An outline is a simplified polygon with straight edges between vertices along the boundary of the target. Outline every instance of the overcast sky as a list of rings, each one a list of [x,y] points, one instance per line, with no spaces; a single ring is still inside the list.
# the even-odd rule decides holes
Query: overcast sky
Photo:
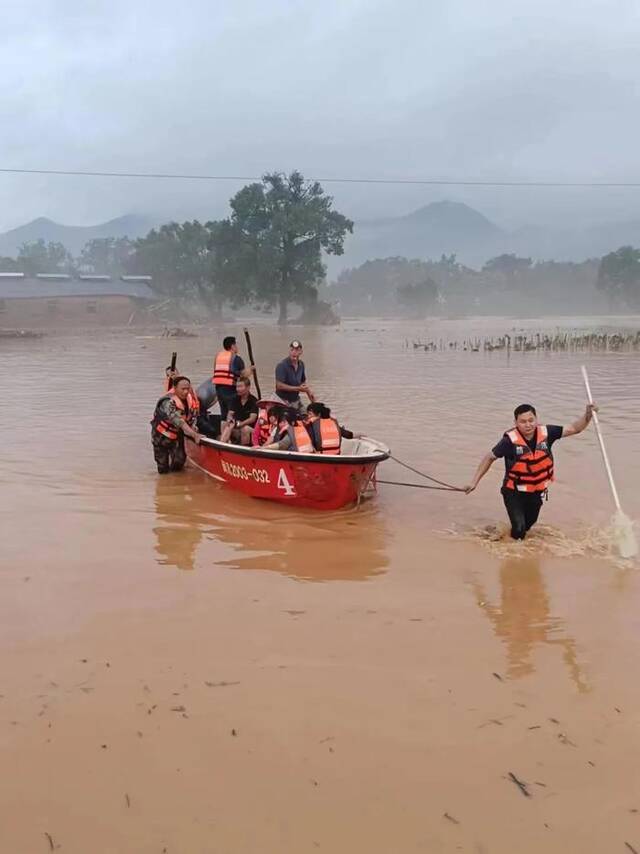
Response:
[[[288,0],[152,0],[93,2],[89,0],[0,0],[0,167],[259,175],[266,170],[292,170],[322,177],[424,177],[488,179],[640,180],[640,61],[640,4],[635,0],[534,0],[445,0]],[[69,224],[90,224],[131,212],[178,218],[222,216],[229,197],[240,184],[0,175],[0,231],[41,215]],[[402,213],[439,198],[462,199],[508,227],[530,222],[592,221],[640,216],[640,190],[475,190],[328,185],[341,211],[356,218]]]

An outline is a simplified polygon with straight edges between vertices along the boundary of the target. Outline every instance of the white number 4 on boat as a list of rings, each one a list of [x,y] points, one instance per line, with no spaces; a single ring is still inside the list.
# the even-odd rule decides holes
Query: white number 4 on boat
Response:
[[[293,486],[289,481],[283,468],[280,468],[279,472],[277,484],[278,488],[284,490],[286,496],[292,496],[296,494]]]

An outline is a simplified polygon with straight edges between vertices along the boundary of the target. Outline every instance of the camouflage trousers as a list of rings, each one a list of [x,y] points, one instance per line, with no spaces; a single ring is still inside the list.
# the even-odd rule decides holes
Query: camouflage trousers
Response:
[[[157,465],[158,473],[163,474],[173,471],[178,471],[182,470],[186,462],[186,455],[184,443],[184,436],[181,431],[175,440],[170,439],[156,431],[152,431],[152,441],[154,458]]]

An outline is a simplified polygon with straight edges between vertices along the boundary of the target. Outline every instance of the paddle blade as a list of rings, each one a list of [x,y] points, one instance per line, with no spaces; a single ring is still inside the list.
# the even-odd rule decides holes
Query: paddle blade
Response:
[[[632,520],[621,511],[617,511],[613,518],[613,539],[622,558],[633,558],[638,554],[639,550],[638,544],[634,530]]]

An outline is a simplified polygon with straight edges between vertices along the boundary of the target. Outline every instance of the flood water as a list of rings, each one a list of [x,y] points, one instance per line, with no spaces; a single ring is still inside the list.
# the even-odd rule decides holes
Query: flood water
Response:
[[[557,479],[536,531],[524,544],[495,539],[506,526],[500,494],[500,461],[471,496],[386,485],[358,508],[325,514],[250,500],[192,470],[160,478],[153,467],[148,425],[173,348],[181,370],[198,383],[206,377],[223,334],[242,335],[239,323],[188,339],[169,340],[133,331],[65,335],[1,343],[11,405],[4,408],[1,468],[0,752],[6,772],[0,781],[0,852],[315,852],[604,852],[640,849],[640,788],[635,754],[640,745],[637,680],[640,589],[638,566],[616,560],[607,530],[613,508],[593,429],[555,444]],[[588,368],[623,506],[630,517],[640,520],[640,352],[423,352],[411,341],[626,324],[638,330],[640,319],[482,319],[416,324],[365,320],[346,322],[340,329],[252,328],[262,393],[273,391],[273,368],[294,335],[302,337],[309,384],[346,426],[386,442],[396,457],[438,478],[463,486],[511,422],[514,405],[531,401],[545,424],[568,424],[585,410],[580,364]],[[420,483],[420,479],[390,460],[378,472],[382,479]],[[526,796],[509,774],[526,783]]]

